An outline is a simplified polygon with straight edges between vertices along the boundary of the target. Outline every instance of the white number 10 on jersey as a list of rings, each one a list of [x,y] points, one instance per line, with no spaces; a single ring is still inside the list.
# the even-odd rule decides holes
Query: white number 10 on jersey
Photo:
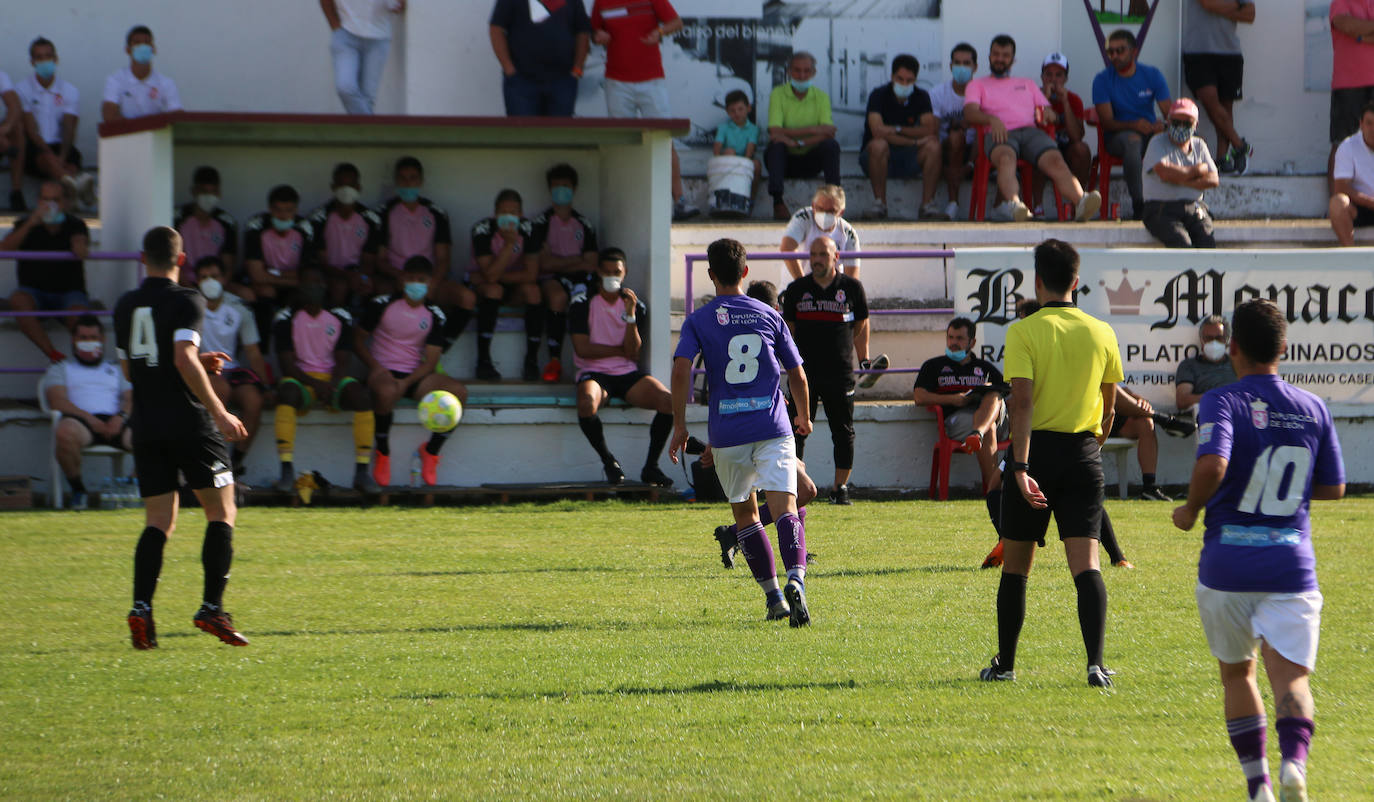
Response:
[[[128,354],[130,359],[144,359],[147,366],[156,367],[159,363],[159,353],[151,307],[136,307],[132,315]]]
[[[1240,512],[1252,514],[1258,510],[1262,515],[1278,517],[1291,516],[1303,502],[1303,491],[1312,460],[1312,454],[1308,449],[1298,446],[1287,445],[1275,447],[1266,447],[1257,458],[1244,493],[1237,507]],[[1292,470],[1285,487],[1284,479],[1291,466]]]

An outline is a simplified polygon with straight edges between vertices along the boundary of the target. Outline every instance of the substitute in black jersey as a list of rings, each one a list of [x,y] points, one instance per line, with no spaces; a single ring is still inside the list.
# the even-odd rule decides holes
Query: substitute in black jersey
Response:
[[[164,543],[175,527],[178,505],[178,474],[183,475],[204,509],[207,525],[202,555],[205,577],[203,604],[193,620],[197,627],[233,645],[247,645],[220,605],[232,558],[232,530],[236,515],[230,459],[224,439],[241,440],[247,435],[243,424],[226,409],[213,390],[206,371],[218,372],[227,355],[215,352],[199,353],[205,302],[197,291],[177,285],[180,264],[185,260],[181,237],[172,227],[151,229],[144,237],[142,259],[148,276],[140,287],[122,296],[115,309],[116,342],[123,371],[133,386],[134,457],[144,499],[146,524],[135,553],[134,605],[127,619],[134,647],[141,650],[157,647],[151,600],[160,574]]]

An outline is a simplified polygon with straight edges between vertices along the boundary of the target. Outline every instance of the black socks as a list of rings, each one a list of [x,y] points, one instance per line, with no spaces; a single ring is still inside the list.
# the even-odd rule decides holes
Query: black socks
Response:
[[[1087,657],[1087,665],[1102,666],[1107,604],[1107,593],[1100,571],[1094,568],[1081,573],[1074,578],[1078,597],[1078,614]]]
[[[162,530],[152,527],[146,527],[143,531],[136,547],[134,566],[134,579],[133,600],[135,604],[142,602],[150,607],[162,565],[164,547],[168,536]]]
[[[228,580],[233,551],[232,546],[233,527],[227,523],[216,521],[207,523],[201,556],[204,573],[204,587],[203,602],[217,609],[221,607],[223,592]]]
[[[1022,575],[1002,572],[997,597],[998,642],[999,646],[998,663],[1002,671],[1014,670],[1016,651],[1020,633],[1024,623],[1027,577]]]

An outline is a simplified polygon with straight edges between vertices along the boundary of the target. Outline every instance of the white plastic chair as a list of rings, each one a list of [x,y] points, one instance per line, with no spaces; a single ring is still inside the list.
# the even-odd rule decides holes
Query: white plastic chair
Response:
[[[38,401],[42,412],[50,416],[50,444],[48,453],[50,481],[50,496],[53,508],[62,509],[63,500],[65,476],[62,472],[56,457],[57,439],[57,429],[62,416],[61,412],[50,408],[46,397],[47,377],[46,372],[38,385]],[[107,457],[111,459],[114,476],[124,476],[124,459],[127,452],[115,447],[103,445],[92,445],[82,449],[82,456]]]
[[[1131,438],[1117,437],[1108,437],[1101,447],[1101,451],[1104,455],[1110,453],[1115,453],[1120,498],[1125,500],[1128,496],[1128,489],[1129,473],[1128,458],[1130,451],[1137,446],[1137,441]]]

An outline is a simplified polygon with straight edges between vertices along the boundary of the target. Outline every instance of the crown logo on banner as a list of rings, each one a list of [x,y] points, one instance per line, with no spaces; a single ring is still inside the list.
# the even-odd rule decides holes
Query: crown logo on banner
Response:
[[[1151,283],[1147,280],[1140,288],[1133,287],[1126,276],[1128,269],[1122,269],[1122,279],[1120,284],[1115,288],[1108,287],[1105,281],[1098,282],[1106,291],[1110,312],[1114,315],[1139,315],[1141,302],[1145,288]]]

